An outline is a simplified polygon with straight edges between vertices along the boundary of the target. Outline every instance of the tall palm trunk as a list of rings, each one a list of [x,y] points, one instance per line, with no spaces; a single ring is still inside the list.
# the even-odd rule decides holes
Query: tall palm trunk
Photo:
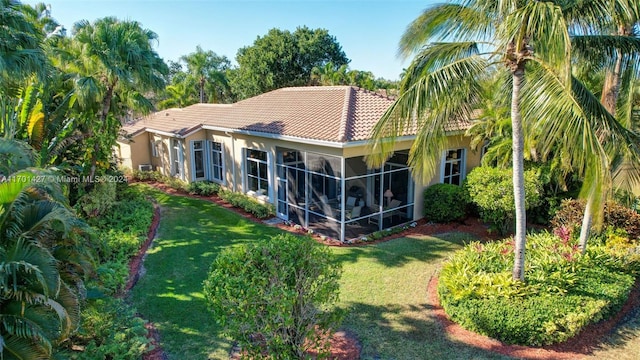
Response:
[[[99,120],[100,124],[99,131],[103,134],[106,130],[106,125],[108,114],[110,110],[110,105],[113,97],[113,93],[116,82],[112,86],[108,86],[103,100],[102,107]],[[91,166],[89,175],[89,179],[94,179],[95,174],[97,167],[97,157],[99,153],[100,149],[100,141],[99,143],[95,137],[94,142],[94,147],[93,151],[91,155]]]
[[[622,55],[620,50],[616,50],[616,60],[613,69],[606,70],[602,94],[601,98],[601,102],[608,112],[615,116],[616,114],[616,106],[620,88],[620,81],[622,69]],[[593,205],[596,196],[600,196],[594,191],[590,191],[583,218],[579,240],[579,245],[582,253],[586,252],[587,241],[590,233],[593,215]],[[618,30],[616,35],[621,36],[625,36],[630,34],[631,28],[625,25],[619,25]]]
[[[586,251],[587,241],[589,234],[592,222],[593,213],[592,208],[593,210],[593,204],[596,194],[590,194],[585,206],[584,215],[582,222],[579,241],[579,247],[583,255]]]
[[[526,245],[526,215],[525,200],[524,177],[524,141],[522,120],[519,103],[522,83],[524,79],[524,63],[519,63],[513,71],[512,98],[511,107],[513,154],[513,189],[514,189],[516,229],[515,234],[515,260],[512,275],[515,280],[524,281],[525,243]]]
[[[205,81],[206,81],[204,77],[201,77],[200,80],[200,103],[204,103],[205,101],[205,95],[204,91]]]

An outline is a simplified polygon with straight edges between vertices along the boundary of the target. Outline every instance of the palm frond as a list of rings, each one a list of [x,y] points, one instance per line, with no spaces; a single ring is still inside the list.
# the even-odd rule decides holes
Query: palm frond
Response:
[[[598,35],[572,36],[572,48],[574,55],[583,60],[601,67],[613,67],[618,56],[622,56],[624,67],[636,65],[640,60],[640,38],[629,36],[611,35],[607,35],[598,34]]]
[[[378,167],[393,153],[395,138],[416,132],[416,139],[410,151],[409,163],[414,168],[413,174],[416,179],[427,179],[435,172],[437,161],[446,144],[445,125],[450,121],[456,119],[470,119],[471,114],[479,100],[481,89],[478,81],[487,67],[487,61],[480,55],[464,56],[425,74],[406,89],[386,112],[373,129],[369,155],[366,160],[370,167]],[[434,51],[435,47],[427,47],[423,55],[439,57]],[[420,58],[422,64],[438,63],[437,59],[432,60]],[[451,60],[448,53],[443,55]]]
[[[491,13],[479,11],[475,8],[459,4],[439,4],[427,9],[407,27],[400,41],[398,55],[405,58],[419,51],[425,44],[446,41],[479,41],[490,39],[494,31],[494,18]]]

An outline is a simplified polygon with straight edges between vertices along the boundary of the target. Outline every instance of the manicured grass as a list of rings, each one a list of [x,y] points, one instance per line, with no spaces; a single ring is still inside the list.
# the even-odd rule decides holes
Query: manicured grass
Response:
[[[132,295],[135,306],[144,317],[155,323],[161,334],[162,346],[172,359],[227,359],[231,346],[231,341],[220,335],[220,328],[212,319],[206,307],[202,290],[204,281],[214,258],[223,247],[232,246],[263,237],[268,237],[279,233],[278,229],[257,224],[210,202],[177,196],[170,196],[145,186],[145,191],[153,196],[158,202],[162,209],[160,226],[153,247],[149,250],[144,265],[146,272],[134,289]]]
[[[344,264],[341,291],[342,304],[348,311],[343,327],[355,334],[362,344],[362,359],[506,359],[498,355],[473,348],[449,339],[434,319],[429,316],[426,287],[431,276],[439,269],[441,261],[454,251],[462,247],[463,243],[470,239],[467,234],[451,234],[440,237],[403,238],[365,247],[335,248],[335,252]]]
[[[341,306],[349,310],[342,327],[356,336],[362,345],[362,359],[507,359],[502,356],[480,350],[450,339],[429,315],[426,297],[426,286],[429,279],[451,253],[460,248],[469,237],[461,233],[435,237],[404,238],[369,246],[332,249],[344,265],[344,272],[341,282]],[[146,273],[133,291],[133,303],[144,316],[154,322],[160,331],[162,345],[170,359],[227,359],[232,341],[220,335],[220,327],[213,322],[204,302],[202,283],[214,258],[222,248],[277,234],[280,230],[249,221],[232,212],[205,201],[170,195],[145,187],[145,191],[155,197],[162,207],[162,219],[157,238],[145,261]],[[639,322],[637,315],[615,340],[623,342],[598,352],[598,358],[613,359],[632,359],[640,350],[638,327]]]

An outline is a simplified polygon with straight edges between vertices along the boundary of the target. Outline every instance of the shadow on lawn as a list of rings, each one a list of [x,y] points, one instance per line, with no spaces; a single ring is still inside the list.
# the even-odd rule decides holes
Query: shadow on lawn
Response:
[[[374,261],[387,267],[398,267],[414,261],[427,262],[433,262],[443,260],[454,251],[460,248],[466,243],[473,240],[473,236],[468,234],[458,233],[452,233],[441,236],[414,236],[395,239],[376,244],[343,248],[335,251],[336,259],[342,263],[354,263],[364,259],[369,259]]]
[[[482,350],[448,338],[445,331],[435,318],[430,316],[432,307],[428,304],[401,305],[393,304],[378,306],[361,303],[349,303],[348,308],[348,313],[343,325],[346,329],[355,334],[362,346],[361,355],[363,359],[479,359],[510,359],[508,357]]]

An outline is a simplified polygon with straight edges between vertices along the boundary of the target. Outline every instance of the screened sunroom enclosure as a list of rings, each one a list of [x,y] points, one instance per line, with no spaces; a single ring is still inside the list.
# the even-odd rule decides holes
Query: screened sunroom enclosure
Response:
[[[279,217],[289,220],[315,232],[340,240],[358,238],[376,231],[413,220],[414,184],[407,164],[408,156],[407,152],[397,152],[380,169],[368,169],[363,156],[348,158],[291,149],[277,148],[277,212]]]

